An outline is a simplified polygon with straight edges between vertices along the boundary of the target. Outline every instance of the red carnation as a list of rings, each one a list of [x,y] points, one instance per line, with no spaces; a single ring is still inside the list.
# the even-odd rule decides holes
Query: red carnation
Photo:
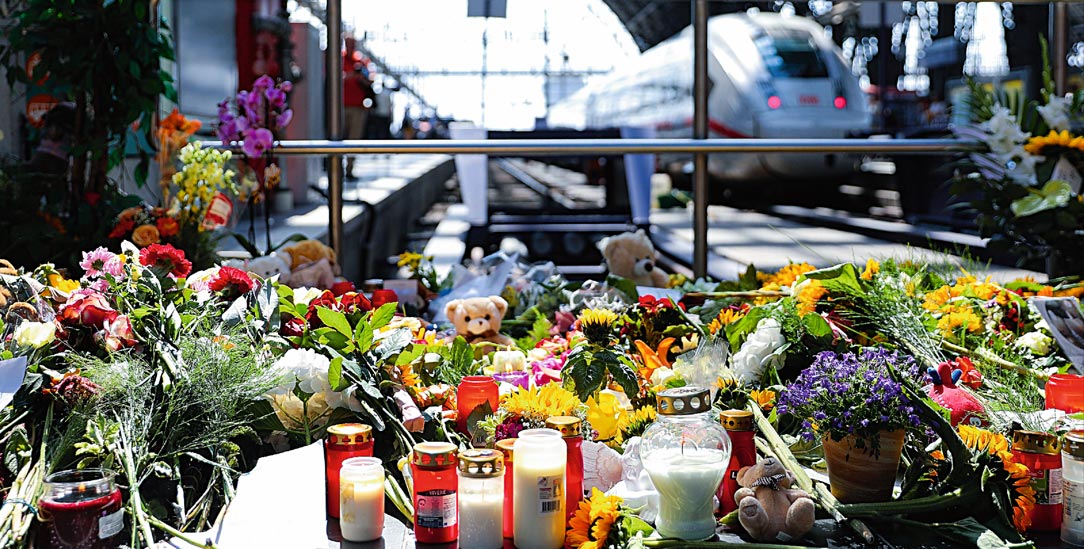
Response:
[[[387,303],[398,303],[398,299],[397,294],[392,290],[382,289],[380,290],[375,290],[372,295],[371,304],[373,308],[378,308]]]
[[[172,245],[153,244],[140,250],[139,264],[166,272],[176,278],[184,278],[191,272],[192,266],[191,262],[186,259],[183,250],[176,249]]]
[[[251,291],[254,287],[254,282],[250,276],[245,272],[239,269],[227,266],[222,266],[209,284],[209,288],[214,292],[218,292],[232,288],[240,294],[245,294]]]
[[[353,282],[349,281],[340,281],[334,283],[331,288],[331,292],[336,296],[341,296],[348,292],[356,291],[356,287]]]
[[[108,236],[111,238],[121,238],[128,234],[135,226],[134,220],[123,220],[118,222]]]

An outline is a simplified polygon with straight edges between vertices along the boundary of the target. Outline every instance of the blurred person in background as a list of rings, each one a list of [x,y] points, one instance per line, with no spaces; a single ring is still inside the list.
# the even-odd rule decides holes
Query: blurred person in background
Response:
[[[344,62],[343,91],[343,100],[345,121],[344,136],[346,140],[357,140],[364,139],[370,107],[373,103],[375,95],[362,63],[355,60],[354,49],[355,42],[353,38],[346,38],[346,62]],[[358,180],[353,171],[354,165],[354,156],[348,155],[346,159],[345,179],[352,181]]]
[[[374,95],[368,118],[368,139],[381,140],[392,138],[390,127],[392,119],[392,111],[391,90],[385,87],[380,92]]]

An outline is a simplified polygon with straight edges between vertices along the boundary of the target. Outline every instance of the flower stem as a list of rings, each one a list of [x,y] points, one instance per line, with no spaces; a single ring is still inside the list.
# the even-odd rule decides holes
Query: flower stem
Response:
[[[758,543],[709,541],[693,542],[677,539],[660,539],[658,540],[645,540],[642,544],[646,547],[654,549],[668,549],[672,548],[677,549],[812,549],[808,547],[791,545]]]
[[[203,542],[199,542],[162,521],[150,514],[145,517],[149,524],[172,536],[177,538],[193,546],[208,549],[214,549],[217,547],[209,538]]]
[[[978,492],[972,489],[957,488],[956,490],[943,494],[907,500],[900,500],[872,503],[850,504],[844,504],[840,506],[840,511],[849,516],[862,517],[875,517],[879,516],[920,513],[928,513],[942,510],[952,506],[966,505]]]
[[[984,349],[977,349],[973,350],[942,340],[941,345],[944,349],[961,355],[975,356],[1004,368],[1011,369],[1018,373],[1031,376],[1044,381],[1049,379],[1049,375],[1043,372],[1024,367],[1006,360]]]

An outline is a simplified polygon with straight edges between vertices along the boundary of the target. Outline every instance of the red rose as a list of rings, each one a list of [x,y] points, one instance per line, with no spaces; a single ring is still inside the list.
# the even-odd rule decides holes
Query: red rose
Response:
[[[85,192],[83,196],[84,200],[89,206],[94,207],[100,200],[102,196],[101,193],[93,192]]]
[[[141,250],[139,259],[141,265],[160,270],[169,274],[176,278],[184,278],[191,272],[192,266],[191,262],[186,259],[184,252],[170,245],[153,244]]]
[[[95,334],[95,338],[104,344],[107,349],[111,352],[116,351],[122,348],[131,347],[136,344],[134,333],[129,317],[125,315],[120,315],[111,321],[105,323],[104,328]]]
[[[371,302],[372,308],[378,308],[387,303],[398,303],[398,299],[397,294],[392,290],[383,289],[379,290],[374,290]]]
[[[112,322],[118,315],[106,298],[101,294],[92,290],[79,290],[72,293],[60,310],[60,322],[71,324],[79,324],[87,326],[100,327],[107,322]]]
[[[341,296],[348,292],[356,291],[356,287],[353,282],[349,281],[340,281],[334,283],[331,288],[331,292],[336,296]]]
[[[255,284],[251,277],[245,272],[239,269],[227,266],[222,266],[209,284],[209,288],[214,292],[218,292],[229,289],[235,290],[240,294],[246,294],[254,289]]]
[[[313,329],[324,325],[320,319],[316,311],[318,307],[322,307],[343,313],[343,306],[335,297],[330,290],[324,290],[320,295],[309,302],[308,307],[308,311],[306,315],[306,320]]]
[[[343,313],[350,314],[356,311],[367,312],[373,309],[372,303],[363,294],[354,292],[348,292],[341,297],[340,301],[343,307]]]
[[[306,328],[306,323],[304,319],[297,317],[291,317],[290,319],[283,323],[280,329],[280,335],[287,337],[292,336],[302,336]]]
[[[133,220],[120,220],[109,234],[108,238],[122,238],[130,232],[134,228],[135,224]]]

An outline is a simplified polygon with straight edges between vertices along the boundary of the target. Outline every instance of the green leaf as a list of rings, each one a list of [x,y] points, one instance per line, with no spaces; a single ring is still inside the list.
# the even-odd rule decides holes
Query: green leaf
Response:
[[[802,317],[802,321],[805,326],[807,332],[811,335],[818,338],[826,338],[832,336],[832,330],[830,324],[822,317],[818,314],[814,313],[810,313]]]
[[[642,533],[645,538],[654,533],[654,530],[649,523],[635,515],[625,514],[623,520],[623,527],[630,538]]]
[[[633,397],[639,393],[639,387],[635,371],[628,365],[620,361],[611,363],[606,367],[613,378],[622,388],[626,395]]]
[[[637,303],[639,296],[635,283],[631,280],[610,274],[606,279],[606,283],[607,285],[616,289],[625,295],[629,303]]]
[[[374,331],[387,326],[393,318],[399,304],[392,302],[394,303],[386,303],[379,308],[371,312],[371,318],[369,323]]]
[[[1010,207],[1015,217],[1026,217],[1040,212],[1067,206],[1073,196],[1072,188],[1068,182],[1060,180],[1053,180],[1048,182],[1040,189],[1028,189],[1029,195],[1012,202]]]
[[[601,388],[606,370],[605,365],[598,365],[590,351],[582,350],[570,356],[566,364],[567,380],[572,382],[574,391],[581,401],[585,401]]]
[[[376,358],[378,362],[400,353],[405,347],[411,343],[413,336],[411,332],[408,328],[400,328],[382,338],[379,345],[376,350]]]
[[[752,309],[743,317],[739,321],[726,326],[726,332],[729,344],[731,349],[740,349],[740,345],[747,335],[756,329],[758,322],[767,316],[766,311],[762,308],[757,307]]]
[[[320,319],[326,326],[330,327],[346,337],[350,338],[353,332],[351,329],[350,324],[345,315],[341,312],[324,307],[317,307],[317,314]]]
[[[427,351],[426,346],[417,344],[412,344],[399,354],[395,361],[395,366],[401,366],[409,364],[422,357]]]
[[[350,386],[350,382],[343,375],[343,357],[336,357],[330,362],[328,373],[328,381],[334,391],[342,391]]]
[[[484,420],[490,416],[493,415],[494,411],[488,400],[487,400],[478,405],[469,413],[466,426],[468,434],[473,435],[479,422]]]
[[[823,286],[829,290],[850,295],[861,295],[865,293],[858,281],[858,274],[853,264],[849,263],[843,263],[830,268],[812,271],[804,274],[807,279],[819,280]]]
[[[354,339],[360,352],[364,353],[369,351],[372,347],[375,335],[372,326],[363,319],[358,324],[354,333]]]

